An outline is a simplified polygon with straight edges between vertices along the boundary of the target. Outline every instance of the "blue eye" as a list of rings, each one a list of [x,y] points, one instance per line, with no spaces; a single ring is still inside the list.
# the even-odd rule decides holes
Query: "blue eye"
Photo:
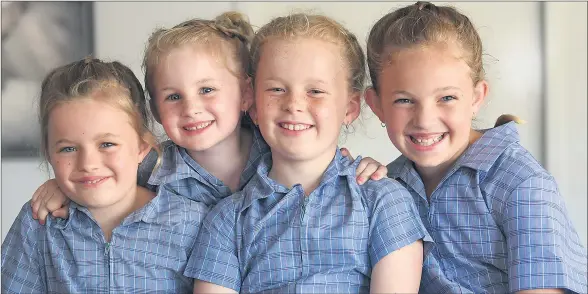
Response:
[[[171,94],[167,96],[166,100],[178,100],[180,99],[180,95],[173,93],[175,94]]]
[[[455,100],[456,98],[455,96],[447,95],[449,96],[445,96],[440,99],[443,101],[448,101]]]
[[[393,102],[395,103],[404,104],[408,104],[412,102],[410,100],[405,98],[400,98],[402,99],[398,99]]]
[[[75,147],[67,146],[69,147],[64,147],[59,150],[60,153],[65,152],[65,153],[74,152],[76,150]]]
[[[313,89],[309,91],[311,94],[316,95],[325,93],[326,92],[317,89]]]
[[[199,90],[199,94],[203,95],[208,94],[214,91],[214,89],[209,87],[204,87]]]
[[[266,91],[275,92],[285,92],[285,90],[281,88],[276,87],[274,88],[270,88]]]
[[[106,148],[111,147],[116,145],[114,144],[109,142],[105,142],[101,144],[100,147],[102,148]]]

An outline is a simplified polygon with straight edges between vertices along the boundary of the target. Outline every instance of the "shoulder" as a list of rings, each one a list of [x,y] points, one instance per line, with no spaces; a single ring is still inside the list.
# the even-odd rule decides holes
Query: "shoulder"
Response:
[[[390,178],[384,178],[378,181],[372,180],[368,180],[365,184],[361,185],[357,185],[362,193],[365,195],[377,195],[380,197],[385,195],[394,194],[404,194],[409,195],[407,190],[401,183],[394,179]]]
[[[536,185],[557,193],[557,185],[554,178],[533,156],[530,152],[518,143],[514,143],[507,147],[494,163],[485,176],[484,181],[485,186],[496,189],[503,190],[507,195],[519,189],[529,188]]]
[[[208,214],[207,219],[214,221],[218,219],[222,219],[225,221],[230,221],[231,219],[235,219],[238,212],[242,206],[243,202],[244,195],[244,191],[239,191],[221,200],[215,205],[211,208]]]
[[[47,222],[45,226],[39,224],[38,220],[33,219],[32,209],[29,200],[22,207],[18,215],[14,221],[6,237],[5,242],[6,242],[10,239],[31,240],[42,236],[42,234],[36,233],[42,230],[50,227],[51,223],[56,221],[50,217],[47,218]]]
[[[393,206],[397,204],[401,204],[412,203],[413,199],[408,190],[396,180],[389,178],[385,178],[377,181],[370,180],[362,185],[354,184],[358,186],[362,199],[371,209],[375,209],[380,206],[387,207]]]
[[[209,211],[209,207],[204,203],[197,201],[193,201],[187,198],[170,192],[165,189],[158,189],[157,195],[158,199],[154,203],[154,211],[163,222],[178,223],[195,223],[199,225]]]
[[[32,230],[38,230],[44,228],[45,226],[39,224],[38,220],[33,219],[32,207],[31,206],[31,201],[27,201],[22,207],[14,223],[19,222],[20,226],[25,226],[31,229]]]

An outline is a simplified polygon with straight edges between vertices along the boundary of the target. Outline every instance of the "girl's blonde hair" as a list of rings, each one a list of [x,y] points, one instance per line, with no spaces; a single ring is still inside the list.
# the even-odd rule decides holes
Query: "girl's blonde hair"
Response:
[[[349,70],[349,83],[353,91],[363,91],[365,84],[366,75],[365,70],[365,56],[354,34],[353,34],[340,24],[327,16],[298,13],[287,16],[275,18],[267,24],[260,28],[253,39],[251,46],[251,54],[252,58],[251,75],[254,79],[258,63],[260,59],[261,49],[264,43],[272,38],[285,39],[293,39],[299,37],[314,38],[334,43],[340,46]]]
[[[374,90],[378,93],[380,85],[379,76],[386,62],[390,61],[395,54],[402,50],[422,46],[454,43],[458,45],[463,55],[461,56],[471,69],[470,75],[474,85],[485,79],[485,74],[482,57],[483,53],[482,41],[477,31],[469,18],[452,7],[444,6],[437,6],[428,2],[419,1],[412,5],[404,7],[386,15],[376,22],[369,34],[367,45],[367,60],[370,76]],[[496,126],[512,121],[519,123],[524,122],[514,115],[500,116],[494,125]]]
[[[98,59],[89,57],[57,68],[51,71],[42,82],[39,109],[39,121],[41,128],[41,151],[44,158],[49,162],[48,137],[48,124],[51,112],[55,107],[64,103],[81,99],[93,99],[107,102],[128,114],[131,119],[131,124],[141,139],[148,144],[160,154],[157,142],[151,130],[151,120],[146,105],[146,101],[141,84],[132,71],[124,65],[118,62],[104,62]]]
[[[484,79],[484,70],[482,60],[482,44],[480,36],[468,17],[462,14],[452,7],[442,6],[436,6],[428,2],[419,2],[415,4],[401,8],[382,17],[372,28],[369,35],[367,45],[367,54],[370,77],[375,91],[379,93],[379,76],[385,63],[390,61],[391,57],[399,51],[417,46],[424,46],[436,44],[446,44],[453,43],[457,44],[463,53],[462,57],[471,69],[471,77],[474,84]]]
[[[150,100],[150,106],[155,118],[159,120],[159,115],[155,103],[154,95],[153,74],[161,58],[168,54],[172,50],[187,45],[197,45],[208,49],[211,54],[219,54],[226,67],[237,77],[247,77],[251,66],[249,49],[250,41],[253,35],[253,29],[246,16],[238,12],[230,11],[217,16],[214,20],[192,19],[181,23],[169,29],[162,28],[154,31],[148,40],[142,66],[145,73],[145,84]]]

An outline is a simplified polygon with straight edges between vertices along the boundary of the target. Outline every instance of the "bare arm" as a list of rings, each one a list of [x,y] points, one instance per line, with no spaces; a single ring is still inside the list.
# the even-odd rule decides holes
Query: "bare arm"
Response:
[[[194,288],[193,294],[208,293],[238,293],[232,289],[231,289],[211,283],[195,279]]]
[[[372,270],[370,289],[370,293],[418,293],[420,283],[423,260],[423,244],[421,239],[411,244],[401,248],[389,254],[378,262]]]

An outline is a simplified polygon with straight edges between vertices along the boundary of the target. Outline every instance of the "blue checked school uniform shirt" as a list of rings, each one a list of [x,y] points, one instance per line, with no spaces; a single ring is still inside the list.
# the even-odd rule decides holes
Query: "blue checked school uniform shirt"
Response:
[[[424,261],[420,292],[425,293],[507,293],[536,288],[563,288],[576,293],[587,293],[587,254],[569,218],[554,178],[519,143],[519,137],[515,126],[513,122],[484,131],[483,136],[468,148],[449,171],[427,202],[424,184],[410,161],[403,155],[388,166],[388,176],[401,182],[412,194],[424,224],[433,238],[435,245]]]
[[[178,146],[169,140],[162,145],[162,156],[159,167],[152,175],[151,172],[157,160],[156,154],[151,154],[141,165],[139,176],[138,184],[149,188],[155,190],[157,186],[162,186],[171,193],[185,197],[191,200],[201,202],[210,207],[216,204],[217,202],[233,193],[227,185],[200,166],[195,160],[191,158],[186,149]],[[247,128],[252,132],[252,143],[248,160],[240,178],[239,191],[244,187],[255,173],[256,168],[263,155],[271,151],[257,128],[253,124],[247,115],[242,118],[242,127]],[[233,159],[227,158],[227,165]]]
[[[104,235],[87,208],[82,207],[71,201],[68,220],[48,217],[45,227],[32,218],[32,212],[30,202],[25,204],[6,237],[1,247],[2,257],[1,268],[2,284],[2,293],[192,293],[193,280],[183,275],[186,264],[193,249],[199,226],[204,216],[204,205],[177,196],[161,192],[145,206],[126,217],[119,226],[114,229],[109,244],[105,240]]]
[[[214,207],[204,221],[193,254],[184,273],[188,276],[246,293],[348,293],[369,292],[371,270],[379,260],[394,251],[425,237],[426,230],[420,221],[410,194],[395,181],[388,179],[368,182],[360,187],[356,182],[355,173],[361,158],[351,161],[338,152],[326,171],[318,187],[307,198],[299,183],[290,190],[267,177],[271,166],[271,154],[267,154],[260,163],[256,174],[241,192],[225,199]]]

